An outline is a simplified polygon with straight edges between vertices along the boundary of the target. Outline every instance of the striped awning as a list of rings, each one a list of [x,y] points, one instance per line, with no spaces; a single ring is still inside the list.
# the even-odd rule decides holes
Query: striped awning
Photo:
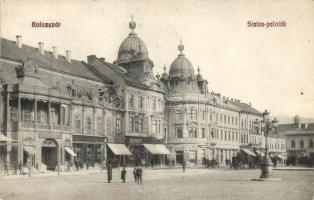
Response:
[[[75,152],[69,147],[64,147],[64,148],[66,151],[67,152],[72,156],[77,156]]]
[[[115,155],[132,155],[128,148],[123,144],[115,144],[109,143],[107,144],[108,146]]]
[[[144,147],[152,154],[166,155],[170,154],[170,151],[164,146],[166,145],[158,144],[143,144]]]

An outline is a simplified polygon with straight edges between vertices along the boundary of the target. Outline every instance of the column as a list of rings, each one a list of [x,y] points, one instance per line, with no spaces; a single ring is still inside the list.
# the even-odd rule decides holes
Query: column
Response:
[[[6,99],[6,130],[9,131],[7,130],[11,128],[10,125],[10,107],[9,103],[10,99],[10,94],[11,93],[7,92]]]
[[[93,111],[92,122],[92,134],[95,135],[96,135],[96,126],[95,128],[96,124],[95,122],[96,116],[95,118],[96,113],[96,109],[94,105],[93,107]]]
[[[18,114],[18,128],[20,126],[21,120],[21,111],[22,113],[21,106],[21,97],[19,92],[18,94],[18,112],[17,110]]]
[[[85,122],[85,115],[84,117],[85,113],[85,107],[86,106],[82,105],[82,116],[81,131],[84,136]]]
[[[37,98],[35,95],[34,104],[34,117],[35,123],[35,127],[36,129],[38,125],[37,118],[37,113],[38,115],[37,110]]]
[[[49,131],[51,132],[52,127],[51,122],[51,112],[50,114],[51,108],[51,102],[49,98],[48,103],[48,109],[47,114],[49,126]]]

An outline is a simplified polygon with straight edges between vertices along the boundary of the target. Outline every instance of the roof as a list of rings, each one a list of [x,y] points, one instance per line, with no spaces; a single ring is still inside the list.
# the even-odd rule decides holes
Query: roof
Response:
[[[148,90],[148,86],[140,82],[135,76],[130,73],[128,73],[125,69],[121,67],[105,61],[101,60],[104,65],[105,65],[114,71],[122,77],[127,83],[128,84],[133,85],[138,87],[147,88]],[[97,68],[97,69],[100,73],[105,74],[105,71],[102,70],[102,68]]]
[[[262,113],[256,109],[249,105],[245,103],[233,101],[227,100],[227,101],[237,107],[241,110],[241,112],[249,113],[257,115],[262,115]]]
[[[24,62],[29,59],[36,59],[40,68],[50,69],[48,70],[56,71],[71,75],[78,76],[84,78],[101,82],[109,83],[112,81],[108,80],[101,79],[94,74],[91,70],[89,70],[87,66],[88,64],[83,61],[76,60],[72,59],[71,62],[66,61],[65,57],[61,55],[58,55],[58,59],[54,58],[53,54],[49,51],[45,51],[43,55],[39,53],[38,48],[23,44],[21,49],[17,46],[15,41],[12,41],[1,37],[1,57],[11,60],[15,60],[20,62]]]
[[[314,132],[314,123],[310,123],[306,124],[305,128],[298,128],[300,127],[296,124],[279,124],[277,130],[280,133],[290,132],[291,133],[295,132],[293,133],[302,132]]]

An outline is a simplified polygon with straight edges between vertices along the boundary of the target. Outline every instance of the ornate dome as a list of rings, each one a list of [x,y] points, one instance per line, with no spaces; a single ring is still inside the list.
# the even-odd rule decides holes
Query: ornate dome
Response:
[[[118,57],[117,61],[121,63],[122,62],[130,61],[131,60],[139,53],[143,54],[142,58],[143,57],[149,58],[148,57],[148,53],[147,48],[145,44],[142,39],[140,39],[134,31],[135,27],[136,29],[136,24],[133,20],[133,16],[132,18],[132,20],[129,24],[129,29],[130,27],[131,31],[126,39],[121,43],[119,48]]]
[[[178,47],[180,53],[177,58],[173,61],[170,67],[169,74],[169,78],[177,78],[184,79],[188,78],[193,79],[195,78],[194,69],[194,68],[191,62],[187,59],[183,53],[182,53],[184,49],[184,45],[182,45],[182,40],[181,43]]]

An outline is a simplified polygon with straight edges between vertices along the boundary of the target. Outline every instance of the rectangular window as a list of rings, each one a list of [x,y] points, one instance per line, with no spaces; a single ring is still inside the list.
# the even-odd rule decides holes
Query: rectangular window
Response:
[[[225,131],[224,138],[225,140],[229,139],[227,137],[227,131]]]
[[[182,120],[183,118],[183,117],[182,113],[177,113],[177,120]]]
[[[224,123],[226,123],[226,115],[224,115]]]
[[[222,124],[222,114],[220,114],[220,121]]]
[[[205,128],[200,129],[202,130],[202,138],[205,138]]]
[[[100,117],[97,118],[96,128],[96,132],[98,133],[102,133],[102,128],[103,130],[102,125],[102,118]]]
[[[129,98],[129,107],[134,107],[134,95],[130,95]]]
[[[153,120],[152,123],[152,132],[153,134],[157,134],[157,120]]]
[[[144,98],[140,96],[138,98],[138,108],[142,108],[140,109],[144,108]]]
[[[15,107],[10,107],[10,121],[13,122],[17,122],[18,121],[17,108]]]
[[[189,137],[192,138],[197,138],[197,128],[195,127],[190,127],[189,130]]]
[[[81,129],[81,121],[80,116],[75,116],[75,128],[77,129]]]
[[[228,116],[227,120],[228,118],[228,124],[230,124],[230,116]]]
[[[182,138],[183,136],[183,134],[182,127],[176,127],[176,132],[177,138]]]
[[[190,110],[188,110],[188,117],[191,121],[192,119],[192,111]]]
[[[116,120],[116,133],[121,133],[121,120],[122,119],[118,118]]]
[[[210,114],[210,115],[209,118],[210,116],[210,121],[212,121],[212,114]]]
[[[139,120],[138,118],[138,122],[139,132],[142,133],[143,131],[143,120],[141,117]]]
[[[192,119],[197,120],[197,112],[198,111],[194,110],[192,112]]]
[[[202,120],[205,120],[205,111],[203,111],[202,114]]]
[[[237,125],[237,121],[238,121],[236,116],[235,119],[235,125]]]
[[[87,119],[87,130],[90,130],[88,131],[92,130],[92,120],[90,116],[88,116]]]
[[[129,120],[129,131],[132,132],[135,130],[134,127],[134,117],[130,117]]]
[[[158,100],[154,99],[153,98],[152,103],[153,110],[156,110],[157,108],[157,101]]]

